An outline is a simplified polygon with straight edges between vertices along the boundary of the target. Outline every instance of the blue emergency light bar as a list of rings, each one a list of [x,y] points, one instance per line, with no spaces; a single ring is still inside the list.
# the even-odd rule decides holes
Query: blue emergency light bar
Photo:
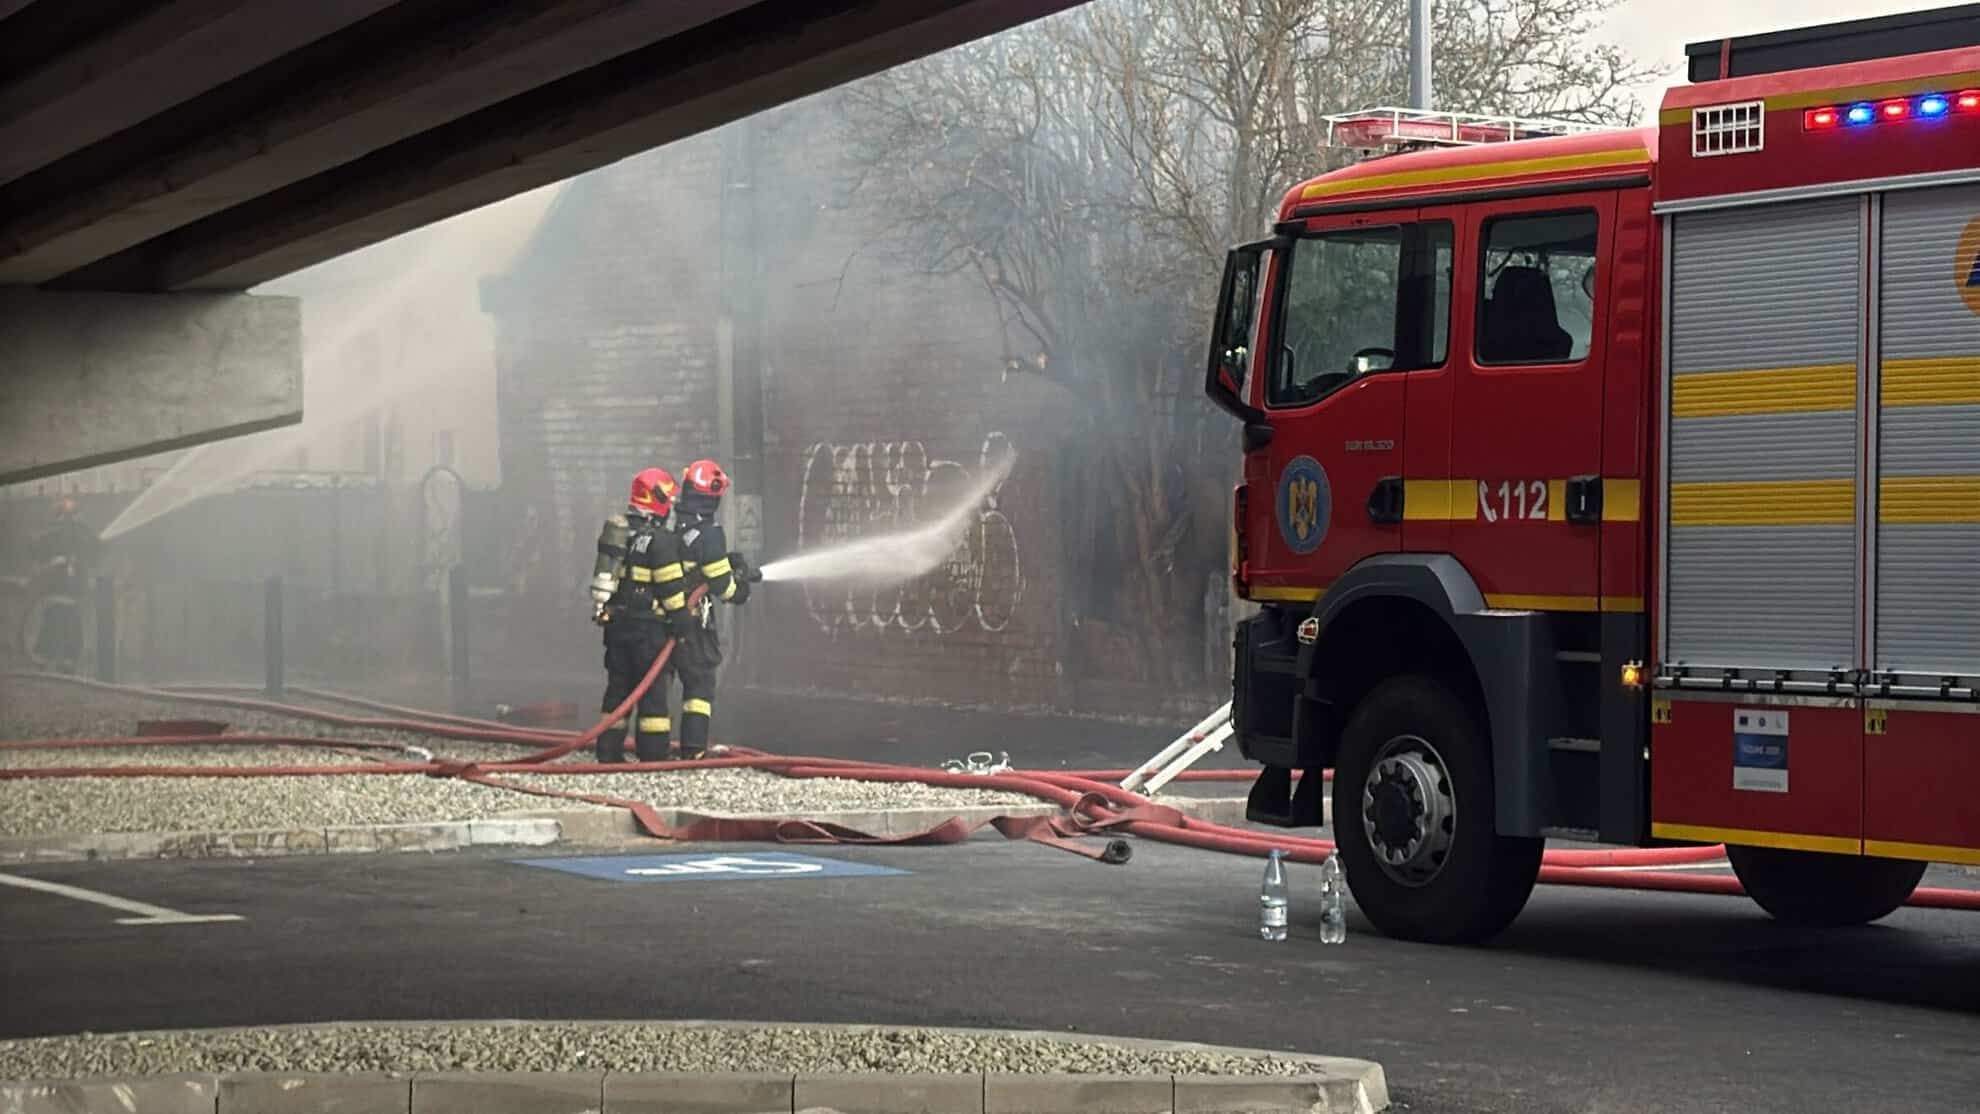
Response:
[[[1954,94],[1928,93],[1912,97],[1807,109],[1804,114],[1804,129],[1811,131],[1863,127],[1879,123],[1898,122],[1914,118],[1932,119],[1954,114],[1980,114],[1980,90],[1965,90]]]

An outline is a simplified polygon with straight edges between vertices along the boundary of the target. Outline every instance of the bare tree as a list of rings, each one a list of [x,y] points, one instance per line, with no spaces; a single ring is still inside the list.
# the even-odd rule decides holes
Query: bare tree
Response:
[[[1200,678],[1188,642],[1204,638],[1202,597],[1224,562],[1223,508],[1234,464],[1229,427],[1197,403],[1203,325],[1225,248],[1264,229],[1285,189],[1331,165],[1321,142],[1328,112],[1403,100],[1407,71],[1404,0],[1099,0],[1079,10],[880,75],[845,92],[845,137],[862,172],[850,196],[855,205],[882,217],[885,246],[930,272],[969,274],[993,294],[1005,322],[1007,370],[1041,375],[1068,392],[1081,418],[1079,436],[1058,450],[1070,583],[1092,588],[1071,601],[1077,618],[1103,617],[1129,632],[1143,679],[1182,686]],[[1590,35],[1615,0],[1442,0],[1434,22],[1435,83],[1446,108],[1625,122],[1638,111],[1623,91],[1647,73],[1616,48],[1591,44]]]

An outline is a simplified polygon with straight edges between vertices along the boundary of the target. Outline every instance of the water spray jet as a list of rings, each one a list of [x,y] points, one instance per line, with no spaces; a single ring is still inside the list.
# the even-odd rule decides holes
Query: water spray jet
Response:
[[[1006,453],[986,470],[952,507],[931,523],[903,530],[860,538],[808,552],[802,552],[767,563],[760,569],[763,581],[838,581],[877,587],[906,582],[936,569],[950,557],[981,505],[1007,478],[1016,456]]]

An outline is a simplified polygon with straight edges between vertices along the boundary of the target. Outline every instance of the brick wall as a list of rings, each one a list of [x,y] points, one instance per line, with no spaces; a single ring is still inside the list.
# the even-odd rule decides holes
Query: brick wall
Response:
[[[751,685],[1013,708],[1153,712],[1202,700],[1119,683],[1081,686],[1067,648],[1081,637],[1069,624],[1059,573],[1067,565],[1050,490],[1058,449],[1074,433],[1071,400],[1045,380],[1004,374],[1006,352],[996,305],[972,278],[934,279],[873,248],[873,230],[835,203],[851,168],[841,158],[828,97],[794,105],[742,126],[755,127],[739,160],[737,133],[725,130],[617,164],[585,177],[566,190],[514,272],[491,286],[487,302],[497,318],[504,498],[529,511],[518,580],[530,596],[550,602],[529,635],[589,666],[596,637],[580,621],[582,587],[596,521],[623,498],[620,487],[637,468],[654,461],[674,466],[717,448],[718,321],[736,323],[735,352],[759,363],[762,378],[762,466],[735,469],[743,489],[761,489],[764,559],[923,522],[954,504],[954,495],[1008,457],[1009,477],[978,509],[951,558],[936,570],[899,588],[857,590],[826,584],[764,584],[741,618],[737,663]],[[734,272],[738,255],[754,262],[753,279]]]
[[[504,659],[569,665],[596,659],[597,634],[581,619],[598,523],[623,505],[631,475],[653,464],[676,470],[713,444],[716,426],[716,296],[700,235],[720,201],[717,137],[705,136],[584,176],[565,188],[511,273],[486,284],[483,304],[496,319],[497,404],[505,510],[515,518],[509,556],[510,586],[525,604],[509,610],[514,627],[505,637],[526,642],[532,654],[515,654],[516,647],[490,647]]]

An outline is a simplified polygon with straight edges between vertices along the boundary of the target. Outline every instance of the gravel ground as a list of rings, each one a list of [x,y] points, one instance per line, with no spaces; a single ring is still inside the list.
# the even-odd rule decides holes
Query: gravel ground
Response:
[[[399,775],[338,777],[0,779],[0,838],[95,832],[215,831],[468,820],[521,810],[599,807],[513,793],[457,780]],[[669,773],[503,775],[515,781],[561,790],[599,793],[701,812],[811,816],[823,811],[1035,804],[1026,795],[832,779],[789,779],[753,770],[710,770]],[[142,718],[210,719],[228,722],[231,733],[280,734],[390,741],[424,747],[436,755],[491,760],[516,757],[520,748],[366,729],[340,728],[279,715],[106,692],[46,681],[0,679],[0,739],[110,737],[130,734]],[[366,761],[365,756],[315,748],[186,747],[0,750],[0,769],[77,765],[342,765]],[[372,758],[390,761],[394,753],[380,750]],[[582,751],[568,760],[590,761]]]
[[[72,1036],[0,1042],[0,1078],[19,1080],[177,1072],[282,1071],[317,1072],[400,1070],[528,1070],[858,1072],[938,1073],[942,1072],[1290,1075],[1311,1069],[1297,1060],[1192,1050],[1157,1050],[1012,1035],[915,1030],[689,1027],[544,1023],[517,1025],[490,1024],[296,1027]]]
[[[427,822],[486,818],[513,811],[603,807],[509,792],[460,780],[401,775],[339,777],[0,779],[0,838],[88,832],[201,831]],[[1032,798],[1012,794],[830,779],[792,780],[750,769],[631,774],[501,775],[520,783],[645,800],[664,807],[719,813],[782,814],[800,818],[829,810],[1031,804]]]
[[[778,813],[800,817],[818,810],[840,810],[1027,805],[1039,803],[1035,798],[1015,793],[929,787],[920,784],[865,782],[835,778],[791,779],[753,769],[691,770],[670,773],[582,774],[551,775],[503,774],[504,779],[553,789],[605,794],[644,801],[662,807],[721,813]]]
[[[411,775],[221,778],[107,778],[15,779],[0,781],[0,836],[15,837],[99,832],[156,832],[217,831],[445,821],[486,817],[504,811],[544,807],[529,797],[458,780]]]
[[[126,747],[98,747],[67,749],[0,750],[0,769],[99,766],[178,765],[208,767],[236,767],[282,765],[344,765],[372,760],[385,761],[403,760],[398,751],[368,750],[360,754],[335,750],[325,747],[291,746],[214,746]]]

